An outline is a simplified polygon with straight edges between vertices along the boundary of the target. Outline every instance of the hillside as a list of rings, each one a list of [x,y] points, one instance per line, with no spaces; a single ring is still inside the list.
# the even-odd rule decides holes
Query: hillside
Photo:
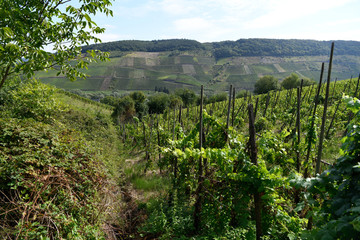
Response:
[[[171,89],[182,87],[198,89],[202,83],[208,91],[221,91],[227,89],[230,84],[234,85],[237,89],[253,90],[254,84],[257,79],[265,75],[273,75],[280,80],[294,72],[303,77],[318,80],[321,63],[326,61],[329,52],[330,42],[326,41],[300,40],[245,39],[241,39],[237,41],[229,41],[213,43],[201,43],[191,40],[130,41],[121,41],[88,46],[83,48],[84,52],[90,49],[97,49],[110,52],[110,62],[93,64],[85,72],[91,76],[86,80],[78,80],[71,83],[61,76],[57,77],[54,70],[36,75],[43,81],[65,89],[77,89],[97,91],[118,90],[153,90],[157,87],[165,87]],[[345,79],[358,75],[360,67],[360,42],[346,41],[335,41],[335,54],[332,78]]]
[[[180,109],[167,109],[164,114],[146,115],[142,118],[120,118],[115,123],[111,117],[112,107],[101,104],[32,80],[22,82],[18,80],[7,83],[0,93],[0,239],[127,239],[256,239],[262,221],[263,235],[268,239],[320,239],[323,235],[330,239],[355,239],[359,232],[359,164],[360,134],[358,129],[360,105],[359,100],[342,95],[359,96],[359,81],[350,80],[281,91],[273,91],[267,94],[237,98],[230,105],[227,101]],[[262,218],[256,219],[256,194],[261,194]],[[317,153],[323,145],[321,162]],[[253,151],[257,156],[257,161],[253,161]],[[251,139],[258,151],[252,149]],[[252,110],[255,105],[255,116]]]

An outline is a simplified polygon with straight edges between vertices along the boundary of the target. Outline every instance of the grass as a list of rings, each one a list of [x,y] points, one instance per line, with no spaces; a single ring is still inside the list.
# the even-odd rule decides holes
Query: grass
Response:
[[[145,192],[154,191],[161,191],[165,190],[169,183],[168,179],[154,175],[150,176],[139,176],[131,180],[135,189],[140,190],[147,191]]]

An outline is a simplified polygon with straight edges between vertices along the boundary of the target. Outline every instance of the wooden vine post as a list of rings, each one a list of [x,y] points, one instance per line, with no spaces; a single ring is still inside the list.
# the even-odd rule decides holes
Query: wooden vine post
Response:
[[[325,97],[323,114],[322,119],[321,129],[320,133],[319,146],[317,156],[316,166],[315,170],[317,175],[320,171],[320,165],[321,161],[323,144],[325,128],[326,118],[327,111],[327,107],[328,103],[327,104],[329,93],[329,89],[331,77],[332,64],[333,58],[334,47],[334,43],[333,41],[331,48],[330,58],[328,72],[327,84],[326,89],[326,93]]]
[[[269,93],[270,95],[270,93],[269,91],[267,94],[265,108],[264,107],[263,117],[265,117],[269,103],[270,97]]]
[[[202,206],[202,198],[203,178],[203,169],[202,156],[201,153],[198,162],[198,186],[196,192],[196,199],[194,213],[194,227],[196,232],[199,232],[201,224],[201,219],[200,215]],[[200,117],[199,144],[199,148],[201,152],[203,145],[203,111],[202,113],[203,107],[203,85],[201,85],[200,106]]]
[[[254,121],[256,118],[258,107],[259,98],[257,96],[255,106],[254,117]]]
[[[160,131],[159,118],[159,114],[156,114],[157,122],[157,128],[156,126],[157,132],[157,140],[159,148],[159,154],[158,152],[159,156],[158,154],[159,160],[158,158],[159,162],[161,158],[161,153],[160,148],[161,144],[160,137]],[[160,173],[162,171],[161,167],[160,169]]]
[[[335,78],[335,81],[333,85],[333,90],[332,95],[334,98],[335,93],[335,89],[337,81],[337,78]],[[359,77],[360,79],[360,75],[359,73]]]
[[[228,104],[227,117],[226,126],[226,130],[228,130],[230,121],[231,104],[232,100],[231,102],[232,98],[232,85],[230,85],[229,96]]]
[[[312,115],[311,122],[310,130],[313,131],[315,122],[315,116],[319,99],[320,92],[324,70],[324,63],[322,63],[321,70],[320,78],[318,86],[317,91],[315,98],[315,103]],[[310,156],[311,149],[313,138],[313,137],[311,133],[309,134],[309,138],[307,141],[307,152],[305,160],[305,167],[304,174],[304,178],[307,178],[309,174],[308,173],[308,164]]]
[[[271,114],[273,114],[275,108],[279,99],[281,92],[280,88],[277,92],[279,93],[277,95],[275,91],[275,101],[272,107]]]
[[[233,89],[232,98],[232,116],[231,121],[232,119],[231,126],[234,126],[235,110],[235,106],[236,94],[235,86]]]
[[[301,139],[300,124],[300,116],[301,98],[301,92],[299,87],[297,87],[297,111],[296,124],[297,140],[296,157],[296,168],[297,172],[300,172],[300,143]]]
[[[357,94],[359,85],[360,77],[360,73],[357,81],[356,89],[355,92],[353,96],[356,97],[357,97]]]
[[[182,120],[182,105],[180,105],[179,108],[179,123],[181,127],[183,127]]]
[[[253,105],[249,103],[248,107],[249,121],[249,136],[250,154],[251,162],[255,165],[257,165],[257,153],[256,142],[255,121],[254,116]],[[260,194],[257,189],[255,189],[254,196],[255,212],[256,232],[256,240],[260,240],[263,234],[262,232],[261,213],[261,198]]]

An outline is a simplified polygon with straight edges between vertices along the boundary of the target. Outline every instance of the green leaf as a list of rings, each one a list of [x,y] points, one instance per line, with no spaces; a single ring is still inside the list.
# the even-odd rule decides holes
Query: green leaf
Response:
[[[93,22],[92,21],[89,15],[88,14],[84,14],[85,19],[89,22]]]

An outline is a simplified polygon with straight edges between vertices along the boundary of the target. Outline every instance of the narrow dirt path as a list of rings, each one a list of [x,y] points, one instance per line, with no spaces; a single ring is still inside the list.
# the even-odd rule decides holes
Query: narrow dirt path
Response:
[[[112,77],[105,77],[103,81],[100,88],[100,91],[103,91],[108,90],[111,82]]]

